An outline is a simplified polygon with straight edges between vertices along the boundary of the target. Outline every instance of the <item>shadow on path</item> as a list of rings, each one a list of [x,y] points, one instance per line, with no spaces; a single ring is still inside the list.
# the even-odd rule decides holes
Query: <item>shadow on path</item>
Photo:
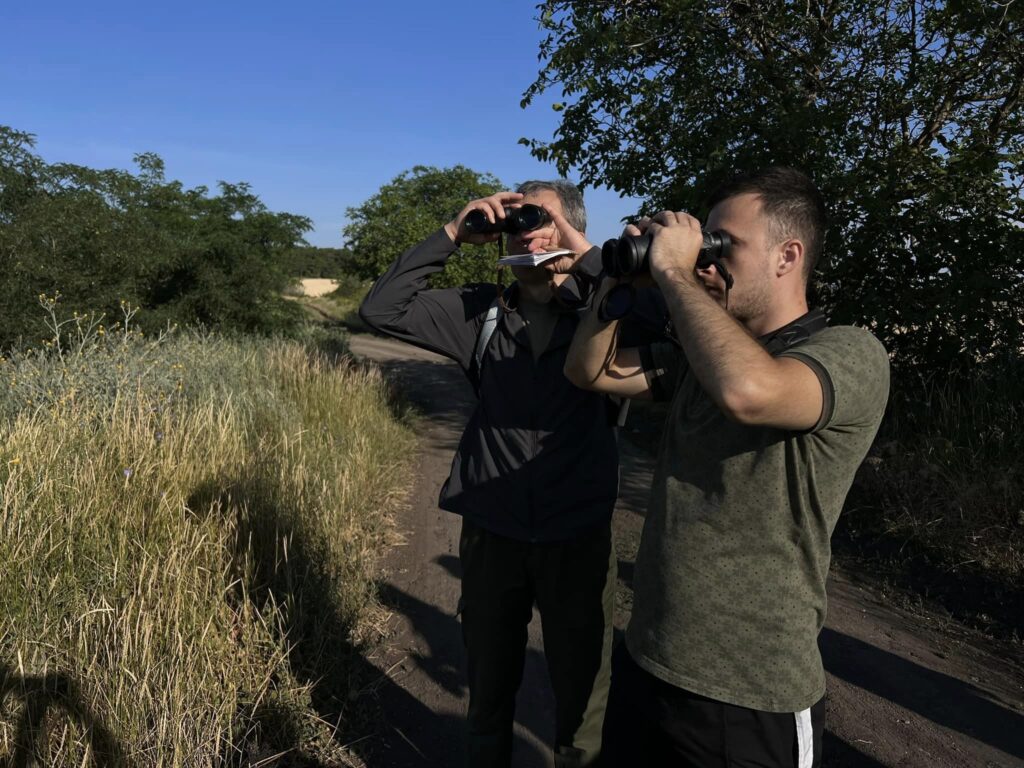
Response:
[[[843,741],[831,732],[826,730],[823,737],[823,756],[822,765],[831,768],[886,768],[883,764]]]
[[[907,709],[937,724],[957,731],[1017,758],[1024,759],[1024,717],[990,700],[983,691],[959,679],[934,671],[865,642],[825,627],[820,636],[820,645],[826,670],[837,677]]]
[[[388,740],[388,757],[380,756],[383,762],[369,764],[391,767],[401,765],[460,765],[466,732],[463,714],[440,716],[436,713],[424,715],[421,702],[411,707],[408,699],[412,698],[401,686],[400,678],[385,689],[378,691],[378,698],[387,726],[398,732],[407,743],[405,749],[393,739]],[[437,687],[456,698],[462,698],[466,692],[464,659],[460,624],[456,617],[391,585],[382,585],[380,589],[381,600],[390,608],[406,617],[427,646],[425,651],[408,655],[409,663],[432,680]],[[550,727],[544,709],[519,707],[516,712],[516,722],[544,742]],[[516,764],[545,766],[545,757],[531,744],[517,736],[514,746]],[[525,668],[544,665],[543,654],[528,648]]]

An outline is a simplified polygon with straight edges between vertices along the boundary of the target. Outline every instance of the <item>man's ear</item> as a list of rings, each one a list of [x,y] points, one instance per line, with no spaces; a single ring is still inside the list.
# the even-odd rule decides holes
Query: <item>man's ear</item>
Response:
[[[800,273],[804,259],[804,245],[799,239],[791,239],[782,243],[779,247],[776,271],[777,276],[780,277],[793,272]]]

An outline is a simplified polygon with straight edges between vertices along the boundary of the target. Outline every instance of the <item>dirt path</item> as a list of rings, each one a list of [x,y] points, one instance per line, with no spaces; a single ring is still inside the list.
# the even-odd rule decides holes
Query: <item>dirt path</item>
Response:
[[[829,678],[824,764],[830,768],[894,766],[1011,768],[1024,765],[1024,665],[1018,646],[997,644],[938,615],[895,608],[871,580],[834,572],[829,584],[829,618],[820,642]],[[459,593],[458,518],[437,509],[435,502],[474,396],[457,367],[438,357],[404,344],[367,335],[353,335],[350,346],[357,355],[377,361],[422,413],[414,490],[402,526],[406,542],[388,555],[384,571],[384,598],[393,611],[390,638],[369,661],[382,673],[375,691],[385,714],[368,764],[374,768],[461,766],[462,727],[467,695],[463,681],[461,636],[455,612]],[[537,617],[530,625],[530,644],[517,709],[515,767],[548,767],[553,704],[543,658]],[[616,626],[622,629],[630,613],[632,568],[651,471],[650,459],[624,440],[621,495],[615,518],[619,572]]]

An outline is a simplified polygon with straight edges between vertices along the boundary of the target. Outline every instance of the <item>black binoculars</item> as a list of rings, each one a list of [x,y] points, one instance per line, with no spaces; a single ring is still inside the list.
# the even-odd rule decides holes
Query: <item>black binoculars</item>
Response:
[[[525,204],[519,207],[504,207],[505,218],[490,222],[483,210],[475,209],[467,214],[464,220],[464,226],[469,233],[478,234],[506,233],[511,234],[538,229],[551,222],[550,216],[542,207],[532,204]]]
[[[650,271],[648,253],[652,239],[651,233],[637,236],[627,235],[620,238],[607,240],[602,248],[602,262],[605,273],[616,278]],[[719,231],[703,233],[703,243],[697,259],[697,268],[704,269],[713,266],[722,271],[719,260],[728,254],[731,247],[731,239],[727,233]]]

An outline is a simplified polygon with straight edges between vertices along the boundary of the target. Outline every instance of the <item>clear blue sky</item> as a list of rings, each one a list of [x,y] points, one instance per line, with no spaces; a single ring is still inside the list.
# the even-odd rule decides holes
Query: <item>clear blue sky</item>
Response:
[[[460,163],[493,174],[507,184],[557,175],[553,166],[539,163],[516,141],[522,136],[549,139],[558,121],[550,106],[558,93],[523,111],[519,98],[537,74],[540,34],[533,2],[303,1],[287,2],[45,2],[2,4],[0,17],[0,122],[38,135],[37,151],[49,162],[64,161],[96,167],[130,168],[133,153],[153,150],[166,161],[168,176],[191,186],[247,181],[270,209],[310,216],[316,228],[308,238],[315,245],[340,246],[346,208],[361,203],[397,174],[417,164],[445,167]],[[620,231],[619,219],[635,212],[640,205],[609,190],[585,191],[590,217],[589,239],[597,245]]]

